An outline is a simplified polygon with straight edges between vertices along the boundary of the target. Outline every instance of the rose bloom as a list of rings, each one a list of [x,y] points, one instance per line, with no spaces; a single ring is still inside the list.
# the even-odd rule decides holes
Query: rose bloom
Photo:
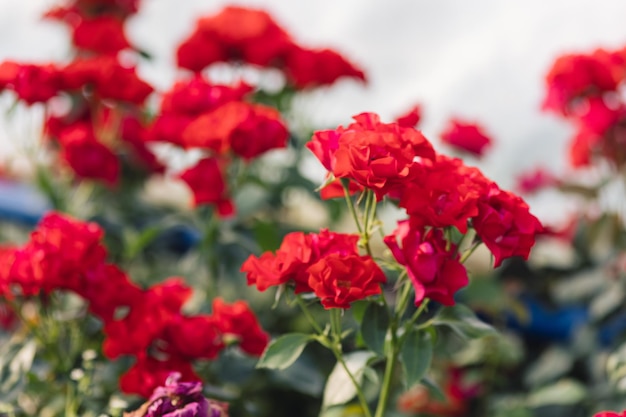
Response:
[[[353,78],[365,82],[365,76],[364,72],[351,63],[340,54],[333,50],[329,49],[312,50],[299,47],[300,46],[292,46],[286,56],[286,66],[285,70],[288,80],[293,84],[296,89],[302,89],[315,87],[323,85],[331,85],[340,78],[344,77]]]
[[[484,152],[491,146],[492,140],[484,131],[482,127],[473,123],[469,123],[453,119],[449,123],[448,127],[441,134],[441,138],[443,142],[454,147],[454,148],[471,154],[478,157],[483,156]]]
[[[187,126],[182,136],[184,146],[189,148],[196,147],[210,149],[220,154],[231,151],[236,155],[246,160],[251,160],[272,149],[285,148],[289,136],[287,128],[278,111],[270,107],[237,101],[231,101],[209,112],[205,113],[194,120]]]
[[[229,216],[235,213],[235,208],[228,194],[227,185],[222,172],[222,162],[216,158],[204,158],[192,167],[179,174],[179,178],[187,184],[193,193],[194,202],[194,206],[209,204],[216,206],[217,213],[222,216]]]
[[[363,113],[352,118],[356,121],[346,127],[340,126],[335,130],[319,131],[315,132],[312,139],[306,146],[311,150],[324,166],[338,178],[346,178],[374,191],[378,199],[417,178],[421,168],[416,159],[435,159],[435,153],[429,141],[417,130],[410,128],[404,128],[395,123],[387,124],[380,122],[379,116],[373,113]]]
[[[541,166],[521,174],[515,179],[517,183],[515,188],[524,194],[532,194],[544,189],[558,185],[560,181],[551,173]]]
[[[412,283],[415,291],[415,304],[419,305],[425,297],[446,305],[455,305],[454,294],[469,283],[466,269],[459,261],[459,255],[456,251],[456,245],[450,244],[448,248],[448,242],[444,239],[442,231],[438,229],[432,229],[427,232],[412,228],[409,221],[400,221],[396,230],[391,234],[385,237],[384,241],[391,251],[397,262],[406,267],[408,276]],[[402,246],[397,243],[399,239]]]
[[[295,232],[287,234],[276,253],[266,252],[259,257],[252,255],[245,261],[241,268],[241,272],[246,272],[248,285],[256,285],[259,291],[264,291],[270,287],[293,282],[295,286],[295,293],[312,292],[313,290],[309,285],[309,275],[306,269],[323,257],[333,253],[345,255],[351,254],[358,255],[357,243],[360,236],[349,234],[341,234],[322,229],[319,234],[305,234],[301,232]]]
[[[471,220],[477,234],[493,254],[495,259],[494,266],[498,267],[504,259],[515,256],[519,256],[527,260],[530,252],[535,242],[535,236],[543,231],[543,227],[537,218],[530,213],[528,205],[519,197],[509,192],[501,190],[494,184],[489,192],[478,204],[479,213]]]
[[[403,127],[416,127],[419,123],[421,119],[422,111],[421,106],[415,105],[403,114],[399,116],[394,121],[399,125]]]
[[[594,414],[594,416],[592,417],[626,417],[626,410],[621,412],[607,411],[602,411],[598,413]]]
[[[325,308],[349,308],[351,303],[382,292],[380,284],[386,283],[386,278],[383,272],[370,256],[344,255],[334,253],[322,258],[307,269],[309,276],[308,283]]]
[[[213,316],[217,327],[224,336],[224,340],[230,339],[238,342],[239,348],[243,351],[251,355],[260,356],[266,348],[269,341],[269,335],[263,330],[254,313],[245,301],[240,300],[230,304],[225,303],[220,297],[213,299]]]
[[[566,116],[570,114],[572,105],[576,99],[589,94],[601,94],[608,91],[617,91],[618,79],[613,72],[602,51],[597,51],[592,54],[570,54],[559,57],[554,63],[546,77],[546,94],[542,106],[544,110],[552,111]]]
[[[179,382],[181,374],[174,371],[167,379],[164,386],[157,387],[148,401],[141,406],[138,410],[130,413],[124,413],[124,417],[228,417],[228,404],[210,400],[204,397],[202,393],[202,382]]]

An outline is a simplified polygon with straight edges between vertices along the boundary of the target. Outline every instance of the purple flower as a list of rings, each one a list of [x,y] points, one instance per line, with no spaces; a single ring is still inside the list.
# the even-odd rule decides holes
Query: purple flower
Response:
[[[227,404],[207,399],[202,395],[202,384],[199,382],[178,382],[181,376],[180,373],[172,373],[166,381],[165,386],[156,388],[150,399],[137,410],[133,412],[124,414],[124,417],[228,417],[227,408]]]

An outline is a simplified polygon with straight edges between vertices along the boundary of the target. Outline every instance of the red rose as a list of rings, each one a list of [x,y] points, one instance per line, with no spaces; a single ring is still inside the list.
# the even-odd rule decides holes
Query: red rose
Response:
[[[411,128],[412,127],[416,127],[419,123],[421,119],[421,112],[422,114],[421,106],[415,105],[402,115],[396,118],[395,121],[398,124],[403,127]]]
[[[117,156],[107,147],[103,144],[95,140],[86,138],[85,140],[74,140],[64,146],[61,157],[72,169],[77,176],[82,178],[103,180],[107,185],[114,186],[118,181],[120,173],[120,166]]]
[[[103,352],[109,358],[113,359],[125,354],[138,354],[145,351],[151,344],[155,340],[162,337],[164,330],[172,319],[180,315],[180,311],[183,305],[191,295],[192,290],[184,284],[182,278],[170,278],[161,284],[155,285],[144,291],[141,296],[136,298],[130,307],[128,313],[122,318],[105,323],[104,332],[106,336],[103,346]]]
[[[368,256],[360,256],[353,254],[346,254],[332,253],[322,258],[307,269],[309,276],[308,283],[325,308],[349,308],[351,302],[357,301],[382,292],[380,284],[386,283],[386,277],[378,265]]]
[[[283,148],[287,145],[288,132],[279,112],[273,108],[236,101],[232,101],[204,114],[189,124],[183,133],[183,142],[185,147],[197,147],[210,149],[218,153],[224,153],[230,150],[235,154],[247,160],[252,159],[271,149]]]
[[[472,223],[478,235],[495,257],[494,267],[499,266],[503,260],[510,257],[517,256],[527,259],[534,243],[536,234],[541,232],[543,228],[537,218],[530,213],[528,205],[519,197],[509,192],[501,190],[494,184],[483,200],[478,203],[479,214],[472,219]]]
[[[185,182],[193,192],[195,206],[206,204],[211,204],[215,205],[219,214],[223,216],[231,216],[234,212],[235,208],[227,193],[227,186],[222,172],[221,161],[216,158],[206,158],[201,160],[194,166],[179,174],[179,178]]]
[[[427,233],[411,227],[408,221],[403,221],[398,223],[398,227],[391,235],[385,236],[384,241],[391,250],[393,255],[397,262],[406,267],[407,273],[413,284],[415,292],[415,304],[419,305],[424,298],[429,298],[445,305],[455,305],[454,296],[456,292],[468,284],[467,272],[464,267],[459,261],[459,255],[456,250],[456,246],[446,241],[441,230],[437,229],[430,229]],[[401,246],[397,243],[399,239]]]
[[[167,344],[166,351],[176,356],[192,360],[201,358],[210,359],[215,359],[220,351],[224,348],[223,336],[218,321],[214,316],[204,315],[198,315],[193,317],[179,316],[170,321],[164,330],[164,334],[163,338]]]
[[[558,58],[554,63],[546,77],[547,93],[542,105],[543,109],[556,112],[566,116],[570,114],[575,99],[591,94],[599,95],[604,92],[617,90],[619,79],[612,73],[612,69],[600,50],[595,53],[591,55],[576,54],[564,55]]]
[[[129,394],[137,394],[145,398],[150,397],[155,389],[160,386],[164,385],[169,375],[173,372],[179,372],[183,381],[201,381],[200,377],[194,372],[191,363],[184,359],[174,356],[159,358],[149,356],[145,353],[141,353],[136,356],[136,361],[126,373],[120,377],[119,385],[123,392]]]
[[[453,119],[450,121],[448,126],[441,135],[442,142],[450,145],[459,150],[467,152],[478,157],[482,156],[487,148],[492,145],[492,139],[485,134],[482,127],[473,123],[469,123]]]
[[[218,61],[242,61],[247,63],[264,67],[280,63],[284,58],[285,53],[292,43],[288,34],[264,11],[232,6],[228,6],[216,15],[201,18],[198,22],[194,33],[180,45],[177,53],[179,66],[195,71],[200,71],[205,67]]]
[[[465,166],[462,160],[438,155],[435,161],[425,160],[422,166],[422,170],[416,180],[411,182],[396,190],[397,197],[400,199],[399,206],[405,208],[413,226],[420,228],[430,226],[443,228],[454,225],[462,234],[466,232],[468,219],[478,214],[477,203],[480,197],[487,191],[490,181],[484,177],[478,169]]]
[[[213,299],[213,315],[220,331],[224,334],[225,338],[231,337],[236,339],[241,350],[251,355],[260,356],[263,352],[269,342],[269,336],[261,327],[256,317],[245,301],[237,301],[232,304],[227,304],[220,298]]]
[[[131,47],[125,35],[123,22],[119,19],[112,16],[102,15],[92,18],[84,18],[74,27],[72,37],[73,43],[77,48],[84,49],[103,54],[115,54],[124,49]]]
[[[354,117],[355,122],[345,128],[340,127],[334,131],[323,131],[315,133],[311,142],[306,145],[337,178],[348,178],[355,181],[360,185],[373,190],[379,199],[416,178],[421,168],[417,161],[422,158],[433,159],[436,155],[431,145],[423,135],[414,129],[404,128],[395,123],[389,124],[381,123],[378,116],[372,113],[365,113]]]
[[[622,412],[606,411],[602,411],[597,413],[592,417],[626,417],[626,410]]]
[[[258,258],[252,254],[241,267],[241,272],[246,272],[248,285],[256,285],[261,292],[270,287],[291,282],[295,285],[295,293],[314,291],[309,284],[309,278],[307,268],[323,257],[333,253],[343,255],[358,254],[357,244],[359,235],[338,234],[324,229],[318,234],[305,234],[301,232],[294,232],[286,235],[276,253],[266,252]]]
[[[285,71],[288,79],[297,89],[301,89],[333,84],[337,80],[342,77],[349,77],[365,81],[365,77],[364,72],[348,61],[340,54],[330,49],[311,50],[299,47],[294,45],[286,55],[286,66]]]

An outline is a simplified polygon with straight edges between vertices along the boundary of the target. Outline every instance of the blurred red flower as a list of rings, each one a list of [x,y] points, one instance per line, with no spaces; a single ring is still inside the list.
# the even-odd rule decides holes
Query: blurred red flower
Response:
[[[227,187],[222,170],[220,159],[214,158],[204,158],[194,166],[180,173],[178,177],[186,183],[193,193],[194,203],[195,206],[207,204],[215,205],[218,213],[222,216],[229,216],[234,214],[235,208],[227,193]]]
[[[454,147],[456,149],[469,153],[478,157],[483,156],[486,149],[490,147],[492,143],[492,139],[485,133],[483,128],[477,124],[452,119],[440,136],[443,142]]]

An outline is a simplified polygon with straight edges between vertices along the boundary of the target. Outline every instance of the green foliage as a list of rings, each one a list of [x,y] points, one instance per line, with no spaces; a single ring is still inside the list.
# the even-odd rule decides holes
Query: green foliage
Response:
[[[257,368],[264,368],[281,370],[287,368],[296,361],[306,346],[312,339],[311,335],[296,333],[284,335],[272,341],[265,351],[257,364]]]
[[[352,376],[357,384],[361,384],[365,375],[368,361],[373,358],[373,353],[365,351],[356,351],[344,355],[343,359],[348,372],[341,363],[337,363],[329,376],[325,388],[323,398],[323,407],[327,408],[336,405],[344,404],[353,399],[357,394],[357,390],[352,380]]]
[[[475,314],[467,307],[460,304],[453,305],[455,306],[443,308],[434,318],[432,322],[433,326],[443,326],[452,329],[456,334],[465,339],[470,339],[482,337],[496,332],[493,327],[477,318]]]
[[[420,382],[430,368],[433,356],[433,343],[431,333],[423,331],[411,331],[406,337],[400,353],[404,372],[404,382],[406,387],[409,388]]]
[[[360,326],[361,334],[364,342],[368,348],[380,356],[384,356],[385,343],[389,328],[390,320],[388,309],[382,304],[375,302],[370,302],[365,311]]]

